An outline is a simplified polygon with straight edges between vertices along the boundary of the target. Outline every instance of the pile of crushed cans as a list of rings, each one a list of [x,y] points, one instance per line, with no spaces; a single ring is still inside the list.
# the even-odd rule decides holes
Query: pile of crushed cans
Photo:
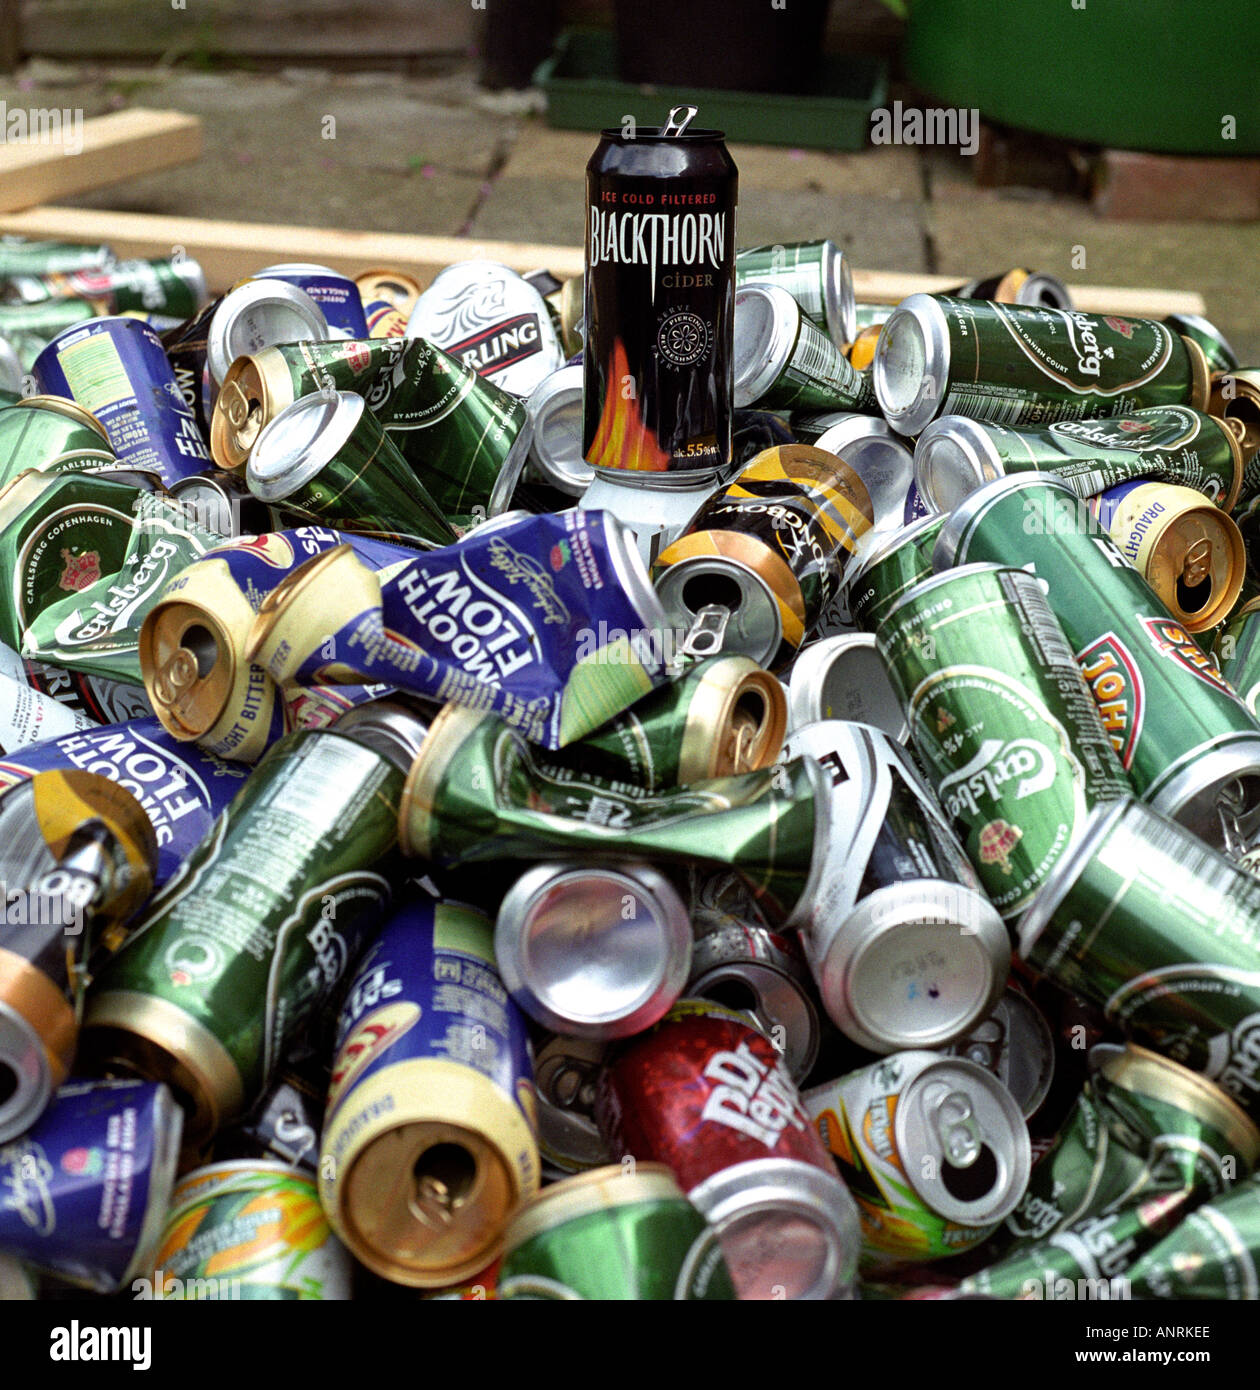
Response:
[[[885,307],[855,304],[847,258],[828,240],[735,251],[736,171],[719,133],[692,129],[685,111],[659,130],[605,133],[588,169],[586,275],[566,282],[470,260],[422,285],[398,271],[263,266],[212,300],[193,260],[118,261],[105,246],[0,242],[0,564],[0,1297],[339,1299],[399,1293],[463,1299],[1255,1298],[1260,1233],[1260,1065],[1260,382],[1208,321],[1083,314],[1057,279],[1021,270]]]

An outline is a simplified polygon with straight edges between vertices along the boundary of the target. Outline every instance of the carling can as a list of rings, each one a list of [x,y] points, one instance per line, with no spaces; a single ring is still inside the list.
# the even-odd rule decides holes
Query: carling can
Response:
[[[240,1160],[211,1164],[184,1175],[173,1190],[160,1243],[152,1258],[151,1299],[186,1301],[227,1300],[330,1301],[351,1299],[353,1266],[348,1252],[333,1234],[319,1202],[316,1183],[310,1175],[280,1162]]]
[[[640,1163],[630,1172],[619,1166],[604,1166],[565,1180],[536,1195],[515,1214],[505,1236],[505,1253],[498,1277],[497,1298],[508,1300],[549,1300],[718,1301],[734,1299],[735,1294],[716,1232],[685,1196],[665,1164]]]
[[[279,280],[297,287],[313,300],[336,335],[345,339],[367,339],[369,335],[360,290],[355,281],[325,266],[307,263],[285,263],[266,267],[254,273],[252,280]]]
[[[178,873],[152,900],[126,946],[96,978],[84,1022],[83,1048],[92,1065],[168,1081],[186,1107],[188,1144],[194,1148],[261,1097],[286,1051],[352,963],[391,895],[387,858],[396,843],[398,800],[412,749],[406,730],[421,727],[406,714],[375,707],[378,728],[362,719],[350,730],[294,731],[271,750]],[[381,743],[393,723],[403,741]]]
[[[597,1118],[613,1153],[666,1164],[697,1209],[716,1227],[738,1296],[744,1300],[822,1300],[854,1296],[858,1234],[856,1208],[810,1121],[781,1054],[748,1016],[704,1000],[682,1000],[651,1030],[626,1044],[605,1068],[597,1098]]]
[[[732,461],[734,267],[737,172],[720,131],[685,128],[673,134],[670,127],[605,130],[587,166],[583,453],[598,474],[614,475],[619,482],[695,490]]]
[[[1125,414],[1138,407],[1183,403],[1205,411],[1209,393],[1209,369],[1201,348],[1157,321],[916,293],[903,300],[883,326],[873,365],[874,389],[886,418],[901,434],[916,435],[940,415],[959,414],[1007,425],[1044,425],[1060,420]]]
[[[1129,785],[1062,632],[1035,578],[1020,570],[975,563],[931,577],[910,590],[881,623],[876,643],[906,712],[912,744],[990,899],[1008,921],[1016,918],[1028,907],[1056,864],[1079,838],[1093,806],[1129,794]]]
[[[764,451],[701,508],[684,534],[659,554],[654,569],[656,590],[669,615],[688,628],[703,607],[716,603],[732,615],[722,636],[725,650],[738,651],[773,669],[784,666],[799,648],[838,589],[846,564],[874,519],[871,497],[858,475],[836,456],[804,445],[787,445]]]
[[[1074,851],[1056,868],[1019,928],[1019,952],[1042,974],[1103,1008],[1107,1018],[1129,1036],[1210,1077],[1254,1117],[1260,1114],[1260,882],[1182,827],[1130,798],[1096,812]]]
[[[5,790],[0,800],[0,890],[4,895],[5,921],[0,926],[0,1140],[27,1130],[47,1105],[53,1089],[64,1081],[74,1057],[88,974],[122,943],[125,921],[141,906],[151,890],[156,849],[154,832],[142,808],[129,793],[98,775],[73,770],[43,772]]]
[[[1159,812],[1171,816],[1214,843],[1223,843],[1222,807],[1226,801],[1245,838],[1260,825],[1260,724],[1181,623],[1173,617],[1070,488],[1048,475],[1028,474],[987,483],[952,512],[942,528],[933,556],[937,569],[979,561],[1022,566],[1034,574],[1075,655],[1115,750],[1138,796]]]
[[[534,286],[507,266],[487,261],[465,261],[446,266],[420,295],[411,310],[406,327],[407,338],[423,338],[443,349],[454,359],[494,382],[499,388],[523,398],[564,361],[564,353],[546,302]]]
[[[747,283],[773,284],[788,292],[811,322],[825,331],[835,345],[842,348],[856,337],[856,307],[849,258],[830,239],[818,241],[768,245],[742,249],[737,252],[735,264],[736,284],[741,287]]]
[[[981,1245],[1015,1207],[1023,1193],[1031,1168],[1031,1148],[1026,1123],[1012,1097],[995,1077],[974,1063],[919,1050],[903,1051],[804,1093],[805,1107],[858,1204],[864,1263],[871,1265],[939,1259]]]
[[[1090,500],[1088,506],[1128,561],[1138,570],[1171,614],[1193,635],[1219,625],[1232,609],[1242,588],[1246,561],[1244,542],[1237,523],[1193,489],[1168,483],[1135,481],[1114,485]]]
[[[789,735],[785,756],[813,755],[829,774],[833,833],[826,846],[820,879],[799,920],[803,943],[827,1013],[846,1036],[870,1052],[887,1053],[910,1047],[938,1047],[959,1037],[987,1014],[999,998],[1010,970],[1011,942],[1000,915],[981,890],[979,881],[928,788],[903,749],[873,727],[831,720],[807,725]]]
[[[500,1253],[509,1216],[539,1188],[539,1170],[532,1063],[525,1025],[496,971],[490,923],[479,911],[456,904],[414,901],[397,909],[365,957],[342,1005],[320,1162],[320,1197],[333,1228],[359,1260],[385,1279],[412,1287],[439,1288],[470,1279]]]
[[[63,332],[40,353],[32,368],[41,392],[73,398],[100,421],[122,466],[155,472],[167,484],[210,467],[210,459],[193,412],[189,409],[158,334],[137,319],[107,316]]]
[[[999,476],[1035,471],[1052,473],[1081,497],[1090,497],[1118,484],[1141,479],[1194,488],[1226,512],[1234,507],[1242,483],[1243,463],[1239,440],[1221,419],[1184,405],[1161,405],[1103,419],[1063,420],[1041,428],[1015,428],[962,415],[943,415],[921,432],[914,453],[915,484],[938,510],[949,512],[980,485]]]
[[[135,1297],[151,1296],[152,1256],[160,1239],[179,1156],[182,1115],[167,1086],[122,1080],[73,1082],[63,1086],[38,1122],[19,1137],[0,1145],[0,1247],[64,1281],[99,1294],[125,1292]]]
[[[18,681],[37,694],[49,696],[65,706],[80,725],[85,721],[90,725],[121,723],[129,720],[146,718],[154,712],[143,689],[88,674],[68,671],[24,658],[10,647],[0,644],[0,673]]]

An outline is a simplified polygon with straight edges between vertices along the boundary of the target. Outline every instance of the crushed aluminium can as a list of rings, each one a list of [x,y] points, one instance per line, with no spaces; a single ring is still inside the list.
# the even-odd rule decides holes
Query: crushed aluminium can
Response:
[[[126,921],[144,903],[152,887],[156,850],[154,830],[134,796],[102,777],[77,770],[43,772],[6,789],[0,799],[0,882],[4,896],[4,921],[0,925],[0,1139],[8,1139],[30,1127],[46,1107],[54,1088],[63,1083],[74,1059],[88,976],[123,942]]]
[[[809,724],[789,735],[785,756],[812,755],[829,774],[833,832],[826,846],[820,878],[800,924],[803,943],[827,1013],[846,1036],[868,1051],[879,1053],[941,1046],[954,1040],[984,1017],[998,1000],[1010,970],[1011,942],[1000,915],[980,890],[980,882],[927,787],[902,748],[872,727],[832,720]]]
[[[875,633],[883,619],[911,588],[932,574],[933,549],[945,520],[943,513],[917,519],[892,532],[872,534],[856,556],[845,587],[848,614],[854,624],[867,633]]]
[[[1048,475],[1033,473],[992,481],[968,497],[945,521],[933,555],[937,569],[979,561],[1028,567],[1035,575],[1071,647],[1116,753],[1137,794],[1156,811],[1173,817],[1213,843],[1223,843],[1222,805],[1235,806],[1244,835],[1260,826],[1260,723],[1220,674],[1215,662],[1164,606],[1069,487]]]
[[[455,701],[499,715],[534,741],[554,750],[583,737],[670,678],[660,639],[666,619],[625,529],[608,512],[570,512],[502,519],[471,531],[455,545],[419,555],[384,581],[343,551],[328,552],[288,576],[263,602],[250,638],[248,655],[280,683],[386,682],[431,699]]]
[[[916,486],[939,510],[949,512],[980,485],[997,477],[1033,471],[1052,473],[1081,497],[1091,497],[1115,485],[1141,479],[1194,488],[1226,512],[1234,506],[1242,484],[1243,464],[1239,441],[1222,420],[1186,405],[1159,405],[1104,419],[1062,420],[1041,428],[1013,427],[960,415],[943,415],[922,430],[913,454]]]
[[[319,1202],[314,1177],[278,1161],[215,1162],[183,1176],[172,1192],[160,1243],[152,1257],[152,1298],[183,1301],[232,1300],[332,1301],[350,1299],[353,1269],[349,1254],[333,1234]]]
[[[41,472],[99,472],[117,468],[119,464],[104,427],[84,408],[71,400],[52,396],[26,396],[13,405],[0,409],[0,488],[31,467]]]
[[[369,337],[360,290],[355,281],[325,266],[308,263],[285,263],[266,267],[254,273],[252,280],[277,280],[294,286],[304,292],[318,307],[331,329],[342,338],[359,340]]]
[[[1125,1271],[1130,1293],[1141,1299],[1254,1301],[1260,1299],[1260,1278],[1256,1277],[1260,1254],[1260,1180],[1253,1176],[1213,1201],[1197,1208]]]
[[[891,425],[903,434],[916,435],[940,415],[961,414],[1006,425],[1038,425],[1099,415],[1122,415],[1144,405],[1183,404],[1206,410],[1209,390],[1209,370],[1201,348],[1157,321],[915,293],[902,301],[882,328],[873,368],[873,382],[879,405]]]
[[[973,1248],[984,1241],[1019,1202],[1032,1166],[1028,1130],[1018,1107],[997,1078],[971,1062],[916,1050],[900,1052],[805,1093],[804,1104],[856,1201],[861,1221],[863,1256],[867,1265],[940,1258]]]
[[[1222,675],[1236,691],[1253,714],[1260,714],[1260,642],[1260,623],[1255,616],[1260,610],[1260,598],[1253,598],[1242,604],[1234,611],[1214,641],[1213,650],[1219,661]]]
[[[40,1119],[20,1137],[0,1145],[0,1248],[63,1280],[100,1294],[125,1291],[143,1298],[174,1182],[183,1117],[167,1086],[116,1080],[72,1082],[62,1087]]]
[[[287,1047],[346,972],[392,893],[384,862],[396,843],[398,799],[418,722],[380,705],[345,730],[296,731],[273,747],[177,874],[151,902],[126,946],[97,977],[84,1019],[83,1048],[94,1064],[168,1081],[187,1109],[186,1140],[191,1148],[204,1143],[225,1122],[244,1112],[263,1094]],[[259,844],[273,849],[259,858]]]
[[[909,733],[901,705],[877,652],[873,633],[852,633],[823,637],[803,648],[791,666],[788,701],[789,723],[793,731],[820,720],[844,720],[877,726],[890,737],[904,744]]]
[[[873,506],[865,485],[848,465],[832,454],[802,445],[786,445],[763,452],[699,510],[685,533],[658,556],[654,568],[656,591],[667,612],[686,628],[707,603],[723,606],[732,614],[722,637],[725,650],[738,651],[773,669],[784,666],[800,647],[839,586],[845,565],[873,521]]]
[[[186,257],[176,256],[165,259],[115,261],[99,267],[10,277],[6,293],[11,301],[30,304],[62,298],[105,300],[111,314],[120,315],[128,311],[165,314],[182,320],[195,313],[207,295],[205,277],[198,262]]]
[[[876,643],[908,717],[911,742],[992,903],[1008,921],[1018,918],[1081,834],[1092,807],[1129,794],[1129,785],[1065,638],[1035,578],[1021,570],[971,564],[934,576],[911,589],[882,621]]]
[[[137,319],[107,316],[63,332],[35,360],[32,372],[42,392],[73,398],[100,421],[122,466],[156,472],[166,484],[197,473],[211,465],[194,413],[189,408],[157,333]]]
[[[403,852],[444,867],[501,861],[559,859],[606,862],[610,854],[657,864],[698,861],[734,867],[770,913],[783,922],[803,906],[816,879],[816,848],[827,834],[822,769],[808,758],[767,769],[652,793],[626,783],[612,783],[554,768],[537,757],[520,733],[501,721],[452,702],[436,718],[407,779],[400,829]]]
[[[743,1300],[821,1300],[853,1296],[858,1233],[855,1207],[810,1121],[781,1054],[747,1016],[703,1000],[682,1000],[652,1029],[620,1047],[601,1076],[596,1116],[612,1151],[668,1165],[688,1198],[717,1230],[738,1296]]]
[[[666,1164],[640,1163],[630,1172],[619,1166],[601,1167],[565,1180],[532,1197],[513,1217],[505,1237],[505,1252],[498,1276],[497,1297],[507,1300],[545,1300],[722,1301],[736,1298],[716,1232],[684,1194]]]
[[[1127,1035],[1207,1075],[1254,1117],[1260,1111],[1260,882],[1181,826],[1130,798],[1096,812],[1074,851],[1057,866],[1019,928],[1019,952],[1038,971],[1103,1008],[1108,1019]]]
[[[342,1009],[319,1168],[321,1201],[334,1229],[360,1262],[386,1279],[412,1287],[439,1288],[471,1279],[500,1252],[509,1216],[538,1189],[539,1173],[532,1064],[524,1021],[496,972],[489,921],[477,910],[450,903],[412,902],[397,909],[360,966]]]

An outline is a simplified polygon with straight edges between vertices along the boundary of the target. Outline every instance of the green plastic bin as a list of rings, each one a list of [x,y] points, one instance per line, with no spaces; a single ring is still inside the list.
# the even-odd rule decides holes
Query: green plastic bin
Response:
[[[810,91],[795,89],[778,93],[757,93],[664,86],[637,86],[618,80],[616,43],[612,32],[577,28],[563,31],[553,54],[536,70],[534,81],[548,96],[548,124],[559,128],[589,130],[619,127],[627,114],[644,126],[659,126],[674,105],[689,103],[699,107],[698,125],[724,130],[728,141],[838,150],[858,150],[866,145],[872,110],[886,104],[887,72],[883,60],[867,56],[825,57]]]
[[[908,74],[917,85],[951,107],[978,108],[987,119],[1071,140],[1121,148],[1221,156],[1260,154],[1260,2],[1215,0],[910,0],[905,52]]]

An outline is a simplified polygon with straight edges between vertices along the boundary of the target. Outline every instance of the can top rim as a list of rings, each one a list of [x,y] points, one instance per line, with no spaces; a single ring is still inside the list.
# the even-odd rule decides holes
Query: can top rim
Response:
[[[636,126],[632,137],[619,127],[601,129],[600,134],[602,139],[613,141],[619,145],[632,146],[643,143],[673,144],[678,143],[709,143],[726,140],[725,131],[714,128],[688,128],[680,133],[668,135],[662,133],[663,127],[648,127]]]

